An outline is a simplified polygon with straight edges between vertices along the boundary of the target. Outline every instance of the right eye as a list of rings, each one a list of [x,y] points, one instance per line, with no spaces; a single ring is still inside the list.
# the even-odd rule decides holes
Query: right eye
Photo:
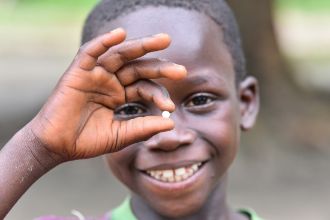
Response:
[[[146,108],[142,105],[138,103],[128,103],[119,107],[115,110],[115,114],[117,117],[124,118],[138,117],[141,116],[147,112]]]

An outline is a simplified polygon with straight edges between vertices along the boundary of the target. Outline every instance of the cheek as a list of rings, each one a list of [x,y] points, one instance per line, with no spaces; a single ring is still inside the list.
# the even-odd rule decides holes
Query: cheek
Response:
[[[195,130],[198,130],[202,137],[210,143],[214,149],[216,153],[215,158],[217,158],[216,162],[222,169],[226,169],[230,165],[234,159],[236,155],[237,149],[239,145],[240,136],[239,115],[239,109],[237,105],[233,102],[228,101],[228,102],[222,104],[217,110],[210,114],[204,117],[198,117],[196,121],[193,126]]]
[[[134,176],[136,171],[134,167],[134,160],[136,152],[136,150],[138,146],[132,145],[118,152],[105,155],[105,159],[114,176],[121,182],[129,188],[132,189],[134,188]]]

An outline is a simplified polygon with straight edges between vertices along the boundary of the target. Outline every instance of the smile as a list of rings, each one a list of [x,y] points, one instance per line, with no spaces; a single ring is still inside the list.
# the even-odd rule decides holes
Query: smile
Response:
[[[146,174],[152,178],[162,182],[171,183],[180,182],[186,180],[192,176],[199,171],[203,164],[202,162],[200,162],[187,166],[179,167],[175,169],[157,170],[145,170]]]

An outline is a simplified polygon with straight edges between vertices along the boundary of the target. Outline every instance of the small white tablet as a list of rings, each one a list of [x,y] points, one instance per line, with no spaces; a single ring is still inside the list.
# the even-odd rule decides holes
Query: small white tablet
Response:
[[[162,113],[162,117],[165,118],[169,118],[171,114],[171,113],[167,111],[163,111]]]

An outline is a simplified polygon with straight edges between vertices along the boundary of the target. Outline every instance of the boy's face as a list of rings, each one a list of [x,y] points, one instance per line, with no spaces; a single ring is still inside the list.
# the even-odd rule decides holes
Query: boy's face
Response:
[[[243,83],[237,87],[235,83],[235,75],[232,57],[223,41],[223,33],[218,25],[208,17],[193,11],[161,7],[149,7],[126,15],[110,23],[99,32],[103,33],[116,27],[122,27],[127,30],[128,38],[132,38],[159,33],[159,32],[168,33],[172,39],[171,47],[163,51],[147,55],[146,58],[162,58],[185,66],[189,73],[183,81],[175,82],[165,79],[153,80],[167,89],[176,106],[176,110],[170,115],[175,123],[175,127],[172,131],[160,133],[149,140],[132,145],[119,152],[107,155],[106,158],[115,176],[135,193],[141,197],[155,210],[165,216],[183,216],[191,214],[202,207],[206,202],[216,187],[223,183],[224,177],[228,168],[234,159],[239,144],[241,128],[249,128],[253,123],[257,110],[256,85],[254,81]],[[142,101],[143,112],[151,114],[162,114],[157,108]]]

